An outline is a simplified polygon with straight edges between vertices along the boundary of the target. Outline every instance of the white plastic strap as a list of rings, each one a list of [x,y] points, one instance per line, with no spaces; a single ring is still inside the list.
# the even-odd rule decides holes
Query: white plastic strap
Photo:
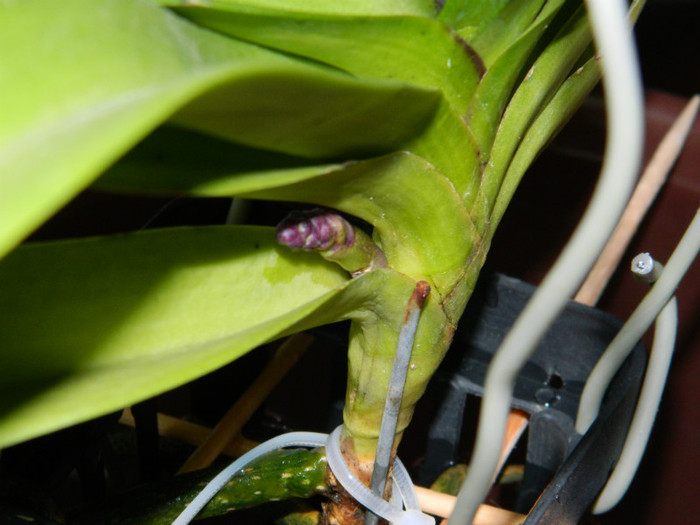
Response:
[[[354,475],[345,462],[340,449],[340,439],[342,426],[338,426],[330,435],[326,445],[326,455],[328,464],[336,478],[346,491],[361,504],[373,513],[385,519],[394,525],[434,525],[435,521],[432,517],[422,514],[414,487],[405,468],[397,457],[395,461],[393,472],[394,487],[400,494],[406,509],[402,511],[401,507],[395,506],[374,494]]]

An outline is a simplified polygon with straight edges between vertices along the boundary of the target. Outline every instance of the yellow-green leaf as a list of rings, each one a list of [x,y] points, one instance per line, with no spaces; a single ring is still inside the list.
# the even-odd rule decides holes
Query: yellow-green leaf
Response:
[[[356,79],[336,71],[285,56],[205,30],[146,0],[64,0],[34,0],[0,4],[0,47],[5,50],[0,69],[0,255],[7,251],[84,187],[115,160],[159,124],[172,117],[179,124],[258,147],[318,157],[352,153],[358,155],[391,151],[419,133],[430,120],[439,100],[439,93],[393,82]],[[375,119],[376,126],[367,127],[367,119]]]

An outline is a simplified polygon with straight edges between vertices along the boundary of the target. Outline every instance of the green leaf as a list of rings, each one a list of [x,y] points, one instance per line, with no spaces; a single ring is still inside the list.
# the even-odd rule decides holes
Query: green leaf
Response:
[[[197,23],[233,36],[329,65],[363,78],[399,80],[413,85],[440,90],[444,97],[437,114],[426,131],[409,144],[401,148],[423,157],[449,178],[463,197],[476,196],[479,180],[478,151],[464,120],[472,97],[484,72],[481,60],[458,35],[442,24],[429,18],[412,16],[350,16],[334,12],[310,14],[294,10],[280,10],[273,6],[262,6],[257,2],[208,2],[194,6],[173,2],[176,11]]]
[[[331,163],[315,164],[306,158],[242,146],[196,132],[169,126],[165,126],[156,130],[104,173],[93,185],[95,189],[109,192],[180,196],[230,196],[244,188],[257,187],[251,181],[263,176],[266,188],[278,183],[284,185],[341,168],[343,164]],[[407,144],[405,149],[427,156],[431,164],[444,173],[440,168],[449,170],[449,178],[468,209],[472,199],[476,198],[480,179],[479,165],[473,148],[461,147],[463,143],[474,144],[464,122],[442,105],[435,119],[421,137]]]
[[[203,227],[143,231],[131,235],[23,245],[0,262],[0,309],[4,321],[0,328],[0,448],[113,411],[172,388],[218,368],[264,342],[338,320],[351,319],[372,334],[374,326],[390,327],[385,337],[394,337],[416,281],[391,270],[377,270],[351,280],[337,267],[313,253],[293,252],[276,244],[274,229],[262,227]],[[444,323],[427,323],[419,333],[424,343],[416,356],[436,365],[440,359],[431,343],[443,340]],[[413,375],[423,389],[431,373],[426,365]],[[445,318],[438,300],[431,298],[431,317]]]
[[[536,157],[574,114],[600,79],[600,68],[598,64],[598,57],[593,56],[574,72],[560,87],[553,98],[540,113],[525,134],[508,168],[492,214],[492,223],[494,228],[498,225],[523,175]],[[645,0],[634,0],[630,6],[629,15],[631,23],[635,23],[645,4]]]
[[[216,369],[262,343],[280,336],[322,306],[327,305],[298,329],[332,322],[347,316],[358,303],[344,302],[342,308],[332,308],[326,303],[346,286],[348,275],[315,254],[293,252],[277,245],[273,229],[260,227],[209,227],[145,231],[131,235],[23,245],[0,262],[0,346],[0,448],[119,408],[164,391]]]
[[[492,215],[492,221],[495,228],[503,215],[524,174],[536,157],[549,142],[554,135],[566,124],[600,79],[600,70],[596,58],[591,58],[565,81],[552,99],[537,117],[525,134],[509,166],[497,198]]]
[[[322,13],[311,15],[290,9],[283,11],[254,2],[210,2],[194,6],[173,2],[175,10],[195,22],[230,35],[336,67],[362,78],[399,80],[413,85],[440,90],[445,97],[427,130],[409,144],[401,148],[421,156],[449,178],[470,206],[470,199],[476,196],[479,183],[479,153],[464,119],[475,91],[484,72],[482,61],[461,38],[444,25],[430,18],[411,16],[350,16],[346,14]]]
[[[480,59],[458,36],[442,24],[429,18],[412,16],[349,16],[345,13],[324,13],[314,14],[292,10],[278,10],[275,5],[263,6],[256,2],[228,2],[224,1],[174,7],[176,12],[201,25],[241,39],[314,60],[343,70],[361,78],[392,79],[427,88],[441,89],[457,113],[464,114],[469,99],[483,73],[483,66]],[[343,5],[353,2],[339,2]]]
[[[328,15],[396,15],[434,16],[436,11],[434,0],[358,0],[339,2],[324,0],[157,0],[160,4],[169,6],[188,5],[236,9],[244,9],[252,12],[260,9],[268,11],[275,11],[313,15],[319,14]]]
[[[8,250],[156,126],[171,116],[181,124],[251,145],[318,157],[350,153],[365,154],[390,151],[419,133],[429,121],[440,97],[437,93],[396,83],[360,80],[203,30],[145,0],[65,1],[39,0],[0,5],[0,46],[9,51],[0,62],[0,113],[4,116],[0,122],[0,255]],[[375,119],[376,126],[367,126],[368,119]]]
[[[482,0],[475,2],[464,0],[446,0],[442,9],[439,14],[438,19],[453,28],[468,35],[470,31],[475,32],[481,27],[487,25],[511,0]]]
[[[360,80],[335,72],[292,63],[288,64],[277,63],[274,67],[256,66],[221,85],[213,88],[173,116],[171,122],[249,146],[314,158],[345,157],[362,157],[395,150],[420,133],[430,122],[440,99],[438,92],[391,82]]]
[[[170,126],[163,126],[152,133],[133,148],[96,180],[92,187],[98,190],[117,193],[177,196],[183,195],[198,196],[231,196],[236,189],[229,184],[235,179],[240,185],[253,178],[264,177],[270,184],[278,174],[283,185],[299,178],[303,179],[343,166],[339,164],[315,164],[307,158],[244,146],[187,129]]]
[[[129,152],[98,179],[92,187],[98,190],[119,193],[141,193],[158,195],[231,196],[239,192],[257,188],[257,179],[265,181],[262,187],[269,188],[277,184],[285,185],[342,168],[344,164],[334,163],[316,164],[305,158],[242,146],[184,129],[166,126],[155,131]],[[479,184],[479,166],[473,148],[460,146],[465,142],[474,143],[464,122],[456,118],[443,103],[435,119],[422,136],[406,145],[406,150],[423,153],[428,157],[427,161],[439,171],[441,166],[451,170],[449,179],[467,207],[477,195]],[[398,192],[405,191],[397,187]]]
[[[476,32],[467,29],[458,32],[474,49],[481,57],[488,70],[497,58],[527,29],[540,12],[546,0],[531,0],[527,1],[512,1],[507,4],[499,11],[498,15],[488,20],[487,24],[481,23]]]
[[[206,38],[201,31],[182,23],[155,7],[142,2],[127,1],[98,4],[90,1],[53,2],[49,0],[3,4],[0,8],[0,46],[6,51],[0,64],[0,112],[3,116],[0,122],[0,255],[8,249],[71,197],[130,144],[181,104],[185,93],[197,87],[227,52],[216,37]],[[202,37],[199,41],[193,39],[194,34]]]
[[[499,123],[512,92],[516,82],[521,79],[523,69],[544,32],[552,22],[565,0],[554,0],[548,2],[543,10],[536,19],[489,67],[478,87],[471,101],[468,116],[468,123],[480,150],[487,156],[491,149]]]
[[[471,214],[478,228],[486,227],[494,207],[504,176],[521,140],[528,128],[540,112],[552,98],[581,55],[585,51],[591,40],[585,9],[582,5],[563,27],[555,38],[542,53],[532,66],[508,104],[498,129],[481,181],[479,196],[471,210]]]

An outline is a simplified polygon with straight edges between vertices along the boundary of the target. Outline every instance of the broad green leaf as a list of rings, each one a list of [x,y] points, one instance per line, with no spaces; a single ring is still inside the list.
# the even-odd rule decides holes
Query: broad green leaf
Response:
[[[345,16],[325,14],[311,15],[290,10],[285,11],[239,2],[208,2],[203,6],[181,5],[174,1],[176,11],[197,23],[233,36],[336,67],[363,78],[399,80],[413,85],[440,90],[445,98],[429,128],[412,142],[402,148],[422,157],[447,176],[470,205],[479,185],[479,153],[464,119],[475,91],[484,72],[481,60],[459,36],[435,20],[410,16]]]
[[[441,89],[450,103],[459,114],[464,114],[470,97],[483,73],[482,62],[460,38],[439,22],[428,18],[411,16],[353,16],[321,14],[315,15],[304,12],[276,10],[274,5],[265,8],[255,1],[251,7],[244,2],[208,2],[201,6],[188,4],[174,8],[176,12],[201,25],[247,41],[253,42],[336,67],[361,78],[392,79],[427,88]]]
[[[0,112],[4,116],[0,122],[0,255],[8,250],[156,126],[174,114],[176,122],[249,144],[313,156],[390,151],[416,134],[429,122],[439,94],[395,83],[363,81],[200,29],[146,0],[65,1],[35,0],[0,4],[0,45],[8,52],[0,63]],[[366,126],[369,117],[376,118],[377,126]]]
[[[386,81],[359,80],[343,74],[293,63],[293,68],[280,63],[270,67],[255,66],[203,94],[195,101],[172,116],[171,122],[249,146],[314,158],[345,157],[362,157],[395,150],[420,133],[430,122],[440,100],[439,92]]]
[[[157,0],[160,4],[169,6],[186,5],[196,5],[206,7],[212,7],[238,9],[254,12],[259,9],[289,13],[295,13],[311,15],[395,15],[434,16],[436,12],[434,0],[355,0],[338,2],[325,0]]]
[[[220,39],[184,24],[156,7],[143,2],[105,2],[77,1],[57,2],[36,0],[31,2],[4,2],[0,7],[0,43],[5,52],[0,63],[0,172],[0,254],[8,249],[71,197],[130,144],[181,104],[187,93],[195,90],[216,72],[214,68],[230,54],[230,46],[222,45]]]
[[[251,148],[182,128],[171,126],[161,126],[133,148],[96,180],[92,187],[98,190],[116,193],[179,196],[183,195],[200,196],[232,195],[229,181],[240,179],[242,183],[256,177],[264,177],[268,185],[274,182],[277,175],[281,184],[288,184],[292,181],[305,179],[333,169],[341,168],[342,164],[314,164],[310,159],[261,149]]]
[[[464,119],[473,94],[483,73],[481,61],[463,41],[446,27],[432,19],[409,16],[347,16],[324,14],[312,15],[292,10],[281,11],[272,7],[263,7],[257,2],[210,2],[195,6],[173,2],[175,10],[195,22],[230,35],[330,65],[363,78],[392,79],[427,88],[440,89],[447,101],[442,103],[435,118],[425,133],[403,148],[422,157],[447,176],[463,196],[476,196],[479,180],[478,152]]]
[[[426,279],[441,293],[449,293],[464,273],[464,265],[474,244],[479,242],[480,236],[471,223],[460,197],[448,180],[431,165],[415,155],[403,152],[365,161],[349,162],[342,165],[325,165],[302,167],[276,171],[272,169],[244,173],[228,172],[221,155],[214,155],[211,171],[182,170],[180,163],[184,155],[174,152],[170,155],[157,148],[149,147],[129,154],[100,180],[98,186],[122,191],[189,195],[210,197],[231,196],[314,203],[340,210],[356,216],[375,226],[378,241],[383,249],[392,268],[416,279]],[[205,159],[208,149],[204,149],[194,156],[192,162]]]
[[[224,194],[233,190],[227,186],[216,189],[220,182],[226,186],[232,177],[242,177],[241,184],[249,176],[265,176],[266,188],[276,183],[273,172],[284,171],[279,184],[286,184],[294,180],[304,180],[309,176],[338,168],[343,165],[326,163],[316,164],[305,158],[242,146],[185,129],[167,126],[155,131],[137,145],[96,181],[94,187],[100,190],[122,193],[143,193],[165,195],[199,195]],[[480,179],[478,159],[473,148],[460,146],[474,143],[464,122],[453,115],[446,106],[442,105],[435,119],[421,137],[407,144],[404,149],[425,155],[432,166],[449,170],[447,175],[467,207],[477,195]]]
[[[392,270],[377,270],[352,280],[316,254],[291,251],[276,244],[273,229],[261,227],[206,227],[147,231],[121,236],[24,245],[0,262],[0,307],[4,321],[0,328],[0,448],[118,409],[165,391],[218,368],[264,342],[338,320],[352,319],[356,326],[366,326],[370,335],[375,324],[398,327],[416,282]],[[429,322],[419,332],[424,343],[417,354],[431,362],[439,360],[429,342],[442,337]],[[414,374],[422,386],[430,376],[426,366]],[[438,299],[432,299],[436,313],[441,311]]]
[[[295,253],[277,245],[273,229],[258,227],[208,227],[148,231],[122,236],[23,245],[0,262],[0,345],[0,446],[4,446],[117,409],[176,386],[218,368],[265,341],[271,340],[310,314],[347,284],[348,276],[315,254]],[[305,324],[325,324],[346,316],[353,306],[345,310],[326,309]]]

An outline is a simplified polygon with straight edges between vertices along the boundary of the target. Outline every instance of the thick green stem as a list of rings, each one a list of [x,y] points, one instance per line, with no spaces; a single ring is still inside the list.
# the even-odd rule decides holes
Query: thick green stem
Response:
[[[344,419],[344,435],[352,437],[354,453],[364,468],[371,468],[375,453],[398,335],[397,323],[401,322],[401,316],[396,319],[389,319],[378,316],[370,321],[354,322],[351,327],[349,350],[349,370]],[[395,447],[411,418],[416,404],[450,344],[455,327],[447,318],[439,302],[432,297],[426,302],[420,321],[408,372],[397,425]]]

